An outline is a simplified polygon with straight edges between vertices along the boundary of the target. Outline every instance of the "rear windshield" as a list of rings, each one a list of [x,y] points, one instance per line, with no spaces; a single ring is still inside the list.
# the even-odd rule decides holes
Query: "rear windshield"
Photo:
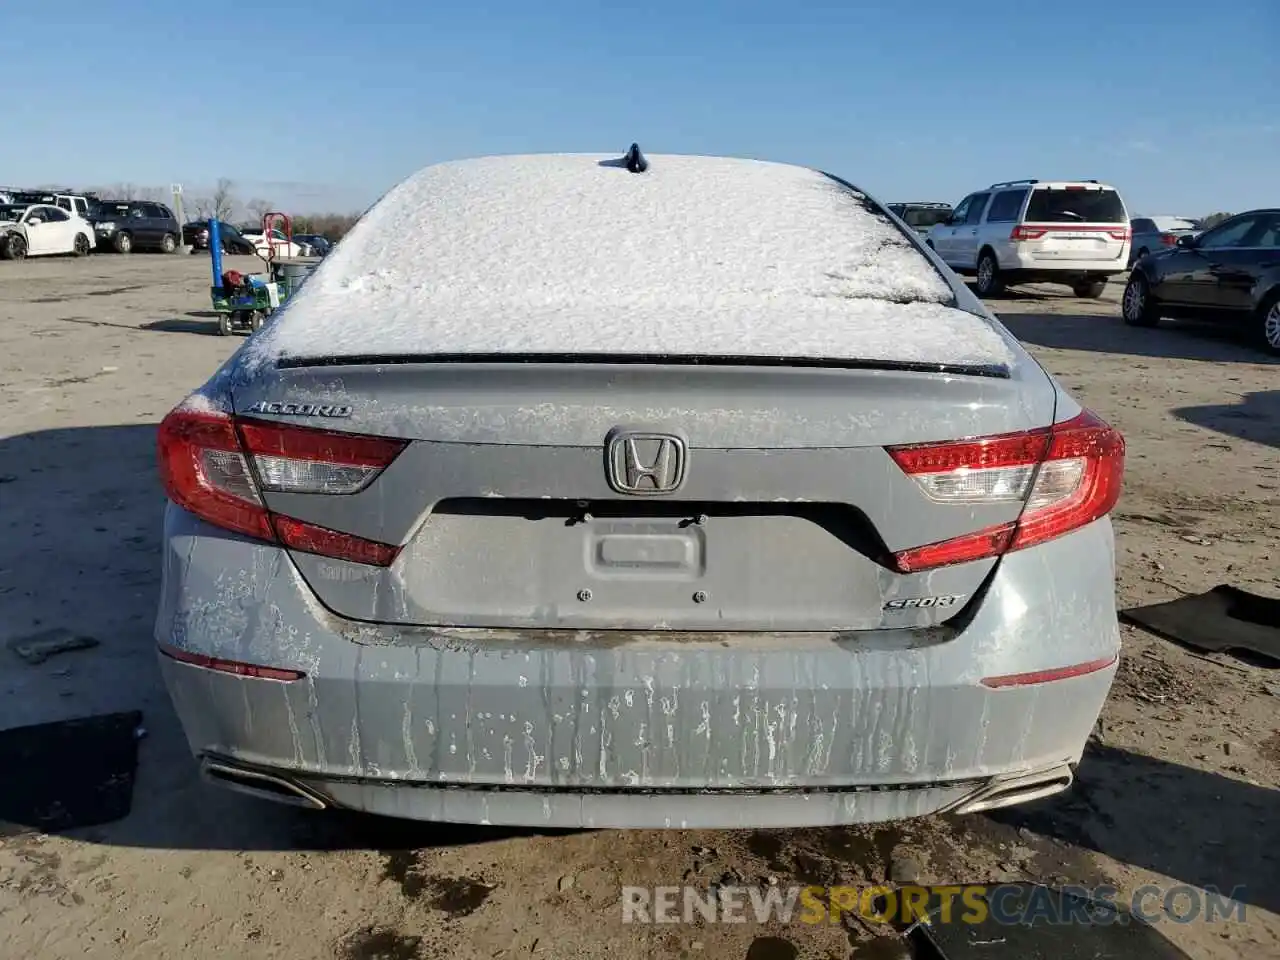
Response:
[[[1127,223],[1127,215],[1118,193],[1113,190],[1036,188],[1033,193],[1024,219],[1028,222]]]
[[[912,208],[908,207],[901,217],[906,224],[914,228],[930,227],[944,221],[950,216],[952,211],[947,208]]]

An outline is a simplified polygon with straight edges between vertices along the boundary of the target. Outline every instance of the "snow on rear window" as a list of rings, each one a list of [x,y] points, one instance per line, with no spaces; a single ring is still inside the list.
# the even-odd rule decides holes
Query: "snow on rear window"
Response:
[[[950,285],[898,229],[869,207],[864,196],[811,169],[757,161],[652,155],[647,172],[634,175],[602,156],[543,155],[458,161],[427,167],[394,189],[369,211],[274,320],[245,347],[249,366],[280,358],[491,353],[786,356],[940,363],[1009,363],[1009,343],[988,321],[955,308]]]

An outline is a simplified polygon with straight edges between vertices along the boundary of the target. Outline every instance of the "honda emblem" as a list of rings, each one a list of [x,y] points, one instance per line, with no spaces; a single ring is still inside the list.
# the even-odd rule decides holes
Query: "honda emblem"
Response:
[[[684,481],[687,461],[687,449],[683,440],[675,435],[660,433],[619,431],[611,434],[606,440],[606,476],[611,487],[617,492],[630,495],[668,494],[678,489]]]

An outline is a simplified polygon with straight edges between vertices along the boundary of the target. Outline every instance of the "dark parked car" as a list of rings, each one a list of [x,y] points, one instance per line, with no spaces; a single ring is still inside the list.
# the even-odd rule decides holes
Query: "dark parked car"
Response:
[[[180,234],[178,222],[172,211],[164,204],[142,201],[111,201],[98,203],[90,212],[90,219],[94,222],[97,246],[121,253],[129,253],[135,250],[150,249],[171,253],[176,249]]]
[[[953,212],[952,204],[942,202],[908,202],[906,203],[891,203],[887,205],[888,209],[906,223],[913,231],[922,236],[927,235],[932,227],[947,220]]]
[[[224,221],[218,221],[221,251],[225,254],[246,254],[251,255],[255,253],[254,245],[242,236],[238,228]],[[187,223],[183,228],[183,242],[196,250],[208,250],[210,241],[209,220],[200,220]]]
[[[293,236],[294,242],[303,246],[303,256],[326,256],[332,248],[332,242],[322,235],[302,234]]]
[[[1248,327],[1261,345],[1280,355],[1280,208],[1255,210],[1239,214],[1200,234],[1181,236],[1174,246],[1140,260],[1133,269],[1122,299],[1122,316],[1132,326],[1154,326],[1161,317],[1201,319],[1234,323]]]

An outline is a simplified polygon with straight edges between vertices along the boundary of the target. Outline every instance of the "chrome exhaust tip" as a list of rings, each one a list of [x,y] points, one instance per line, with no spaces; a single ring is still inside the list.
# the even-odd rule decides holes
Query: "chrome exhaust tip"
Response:
[[[1064,763],[1053,767],[1026,774],[996,779],[964,798],[945,812],[957,814],[972,814],[1020,804],[1048,797],[1066,790],[1073,784],[1074,776],[1071,765]]]
[[[201,763],[201,773],[209,782],[260,798],[315,810],[327,809],[329,804],[320,796],[288,778],[223,761],[205,758]]]

